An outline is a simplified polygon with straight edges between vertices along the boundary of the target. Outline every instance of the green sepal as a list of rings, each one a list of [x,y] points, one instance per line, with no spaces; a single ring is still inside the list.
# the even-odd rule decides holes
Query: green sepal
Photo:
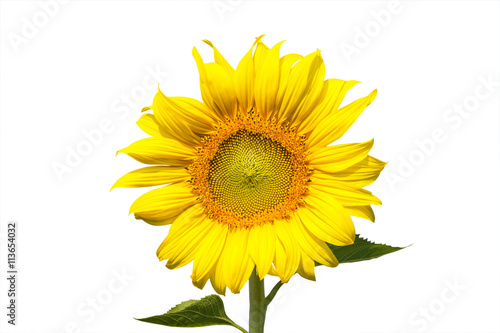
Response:
[[[198,300],[188,300],[177,305],[164,314],[140,319],[135,318],[140,321],[161,325],[173,327],[201,327],[217,325],[227,325],[232,326],[243,332],[247,333],[245,330],[236,324],[226,315],[222,299],[217,295],[210,295]]]

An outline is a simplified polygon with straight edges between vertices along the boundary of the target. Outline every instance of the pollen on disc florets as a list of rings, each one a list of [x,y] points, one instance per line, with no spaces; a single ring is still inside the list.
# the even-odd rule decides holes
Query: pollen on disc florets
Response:
[[[205,212],[210,218],[233,227],[249,227],[266,223],[271,223],[276,219],[288,218],[291,212],[299,206],[306,190],[310,172],[306,159],[307,152],[304,137],[297,135],[296,131],[274,120],[265,120],[257,113],[252,111],[244,115],[240,113],[233,119],[227,119],[216,126],[213,134],[202,138],[202,146],[198,150],[197,157],[189,167],[192,185],[195,191],[205,208]]]

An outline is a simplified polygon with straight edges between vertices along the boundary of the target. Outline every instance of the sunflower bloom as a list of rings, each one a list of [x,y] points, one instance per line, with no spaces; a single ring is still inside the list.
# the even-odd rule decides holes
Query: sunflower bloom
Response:
[[[168,97],[159,91],[154,98],[152,106],[142,109],[153,113],[144,113],[137,123],[150,137],[138,141],[119,151],[149,166],[129,173],[120,178],[113,187],[142,187],[163,185],[139,197],[131,206],[130,213],[152,225],[171,225],[168,235],[157,250],[158,260],[167,260],[166,267],[173,269],[193,262],[192,281],[195,286],[203,288],[209,279],[216,292],[224,295],[227,287],[234,294],[240,291],[255,268],[261,280],[268,274],[278,276],[284,284],[296,273],[307,279],[315,280],[315,262],[332,267],[338,266],[338,261],[326,243],[342,246],[352,244],[356,235],[351,215],[375,221],[371,204],[381,204],[380,200],[363,188],[374,181],[386,164],[369,155],[374,140],[360,143],[330,145],[344,134],[362,112],[375,99],[376,91],[340,108],[345,93],[359,82],[325,78],[325,66],[319,50],[303,57],[297,54],[280,55],[281,42],[269,49],[259,38],[234,69],[209,41],[204,41],[214,49],[214,62],[205,64],[195,47],[192,52],[198,68],[203,102],[185,97]]]

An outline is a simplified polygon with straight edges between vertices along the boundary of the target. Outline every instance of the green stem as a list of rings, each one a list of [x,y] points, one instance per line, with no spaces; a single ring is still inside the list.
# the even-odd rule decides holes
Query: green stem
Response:
[[[249,323],[249,333],[264,333],[264,326],[267,307],[265,300],[264,281],[260,279],[255,268],[249,280],[249,298],[250,302]]]
[[[267,307],[272,301],[281,287],[283,286],[283,283],[281,281],[276,284],[268,295],[265,299],[264,304],[265,302],[265,306],[267,309]]]

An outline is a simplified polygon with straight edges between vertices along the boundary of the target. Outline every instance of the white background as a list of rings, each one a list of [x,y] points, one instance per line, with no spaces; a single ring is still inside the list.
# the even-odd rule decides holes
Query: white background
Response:
[[[70,332],[73,324],[82,332],[237,332],[231,327],[176,329],[139,322],[132,319],[163,313],[179,302],[214,293],[209,283],[202,292],[190,284],[190,266],[172,272],[156,259],[155,250],[168,232],[168,227],[154,227],[127,215],[130,203],[147,189],[108,189],[122,174],[143,166],[125,155],[115,156],[116,151],[145,136],[135,125],[142,107],[151,104],[158,80],[148,78],[148,68],[164,71],[160,86],[167,95],[200,98],[196,66],[190,52],[195,45],[208,62],[212,50],[200,40],[209,38],[235,67],[257,36],[266,33],[265,42],[271,45],[286,38],[282,52],[306,54],[321,49],[326,65],[326,77],[363,81],[346,96],[347,103],[378,87],[378,97],[341,141],[358,143],[375,137],[373,155],[389,163],[379,180],[369,188],[385,203],[376,209],[377,223],[355,220],[358,233],[373,240],[399,246],[414,245],[402,251],[368,262],[342,265],[335,269],[317,268],[317,283],[295,278],[281,290],[268,314],[266,332],[499,332],[500,295],[499,282],[499,3],[494,1],[389,2],[213,1],[71,1],[60,5],[46,23],[39,1],[1,1],[0,38],[1,93],[0,104],[1,263],[0,328],[2,332]],[[5,226],[12,220],[18,221],[19,273],[18,326],[7,325]],[[75,166],[58,178],[54,169],[55,163],[65,164],[69,150],[86,144],[83,132],[96,130],[107,118],[112,127]],[[224,297],[229,317],[246,327],[248,303],[246,286],[240,294]],[[381,26],[373,15],[397,8]],[[443,135],[438,143],[429,144],[435,130]],[[123,271],[130,277],[123,284],[114,279]],[[341,49],[355,46],[358,52],[349,56]],[[86,302],[99,298],[98,312]],[[368,40],[362,40],[359,32],[370,28]],[[425,156],[415,141],[427,143]],[[133,94],[133,106],[126,106],[124,99]],[[39,24],[34,33],[25,27],[31,23]],[[154,88],[141,89],[144,78]],[[485,86],[481,80],[495,81],[497,86]],[[268,291],[277,280],[269,277]],[[464,116],[459,115],[454,107],[465,109]]]

